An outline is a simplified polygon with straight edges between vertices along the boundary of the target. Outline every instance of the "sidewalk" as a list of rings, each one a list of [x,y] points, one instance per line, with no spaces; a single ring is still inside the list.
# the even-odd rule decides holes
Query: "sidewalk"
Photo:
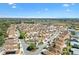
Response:
[[[20,40],[19,38],[20,48],[20,53],[18,54],[24,54],[24,51]]]
[[[3,49],[4,48],[0,47],[0,55],[3,55],[4,53]]]

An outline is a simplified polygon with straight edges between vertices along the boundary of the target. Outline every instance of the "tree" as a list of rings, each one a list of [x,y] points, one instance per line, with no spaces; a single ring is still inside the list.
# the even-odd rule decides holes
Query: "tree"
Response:
[[[0,36],[4,35],[3,34],[3,32],[1,28],[0,30]]]
[[[20,31],[20,35],[19,39],[25,39],[25,34],[27,33]]]
[[[0,46],[2,46],[4,42],[4,36],[0,36]]]
[[[67,47],[63,48],[63,55],[69,55],[71,53],[69,52],[74,52],[72,51],[71,50],[72,46],[70,43],[70,40],[67,40]]]
[[[6,32],[10,24],[9,22],[1,22],[0,25],[0,36],[3,35],[4,35],[5,38],[7,36],[6,33]]]
[[[69,50],[67,48],[63,48],[63,55],[69,55]]]
[[[30,43],[30,44],[27,49],[28,50],[30,51],[36,49],[36,45],[34,43]]]

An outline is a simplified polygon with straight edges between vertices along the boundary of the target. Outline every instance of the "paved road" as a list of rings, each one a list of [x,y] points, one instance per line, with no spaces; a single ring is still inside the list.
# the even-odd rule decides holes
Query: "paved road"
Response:
[[[26,45],[25,41],[22,39],[20,39],[22,46],[24,55],[27,55],[31,53],[27,50],[28,45]]]
[[[34,54],[36,54],[34,55],[40,54],[44,47],[45,47],[49,44],[47,43],[48,41],[52,41],[53,43],[53,41],[59,34],[58,30],[56,33],[55,31],[55,34],[49,38],[47,42],[42,45],[43,46],[40,46],[38,50],[36,50]]]
[[[28,44],[27,46],[25,42],[23,39],[20,40],[22,45],[23,50],[25,55],[36,55],[40,54],[40,53],[43,49],[43,48],[47,46],[49,44],[47,42],[50,41],[54,41],[52,40],[58,36],[60,32],[56,31],[54,35],[51,36],[48,40],[48,41],[42,45],[39,46],[39,50],[38,48],[37,50],[33,52],[29,52],[27,49]]]

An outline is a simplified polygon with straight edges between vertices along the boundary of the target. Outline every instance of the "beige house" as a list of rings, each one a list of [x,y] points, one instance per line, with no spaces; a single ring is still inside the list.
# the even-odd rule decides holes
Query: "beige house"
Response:
[[[16,29],[16,25],[13,25],[13,24],[8,28],[7,32],[8,36],[6,40],[5,41],[4,47],[5,53],[6,54],[18,54],[19,52],[19,42],[18,37],[19,35]]]
[[[59,37],[54,40],[53,46],[49,46],[52,48],[49,48],[46,54],[49,55],[60,55],[62,52],[63,46],[65,43],[64,44],[65,39],[69,38],[69,35],[67,31],[62,32],[59,36]]]

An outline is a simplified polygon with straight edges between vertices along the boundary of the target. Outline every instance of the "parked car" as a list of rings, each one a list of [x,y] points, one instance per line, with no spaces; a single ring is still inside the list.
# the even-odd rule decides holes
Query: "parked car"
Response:
[[[71,47],[74,48],[75,48],[79,49],[79,45],[75,44]]]

